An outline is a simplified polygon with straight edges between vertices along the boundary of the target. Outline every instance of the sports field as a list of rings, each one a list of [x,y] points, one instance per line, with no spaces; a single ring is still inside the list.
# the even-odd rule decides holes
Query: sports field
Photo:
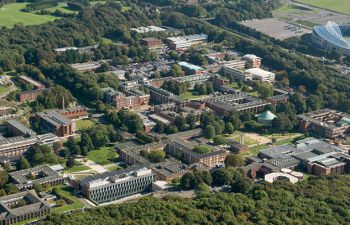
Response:
[[[33,13],[22,12],[21,9],[25,8],[26,3],[13,3],[11,4],[7,4],[0,8],[0,26],[5,26],[11,28],[16,24],[31,25],[43,24],[49,21],[52,21],[58,18],[50,15],[37,15]]]
[[[314,6],[321,8],[330,10],[345,14],[350,15],[350,0],[297,0],[298,2]]]

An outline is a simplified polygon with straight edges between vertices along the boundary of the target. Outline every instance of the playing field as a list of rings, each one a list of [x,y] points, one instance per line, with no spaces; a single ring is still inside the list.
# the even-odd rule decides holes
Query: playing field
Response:
[[[23,9],[27,3],[14,3],[10,4],[7,4],[0,8],[0,26],[5,26],[11,28],[16,24],[31,25],[43,24],[49,21],[52,21],[58,18],[50,15],[37,15],[33,13],[29,13],[23,12],[20,10]]]
[[[314,6],[321,8],[330,10],[345,14],[350,15],[350,0],[297,0],[298,2]]]

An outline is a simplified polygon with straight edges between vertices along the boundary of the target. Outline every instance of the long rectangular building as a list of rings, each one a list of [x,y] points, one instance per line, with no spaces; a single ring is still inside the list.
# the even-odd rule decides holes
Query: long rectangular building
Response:
[[[80,186],[85,197],[98,204],[114,201],[121,198],[129,196],[135,194],[151,190],[152,183],[154,180],[154,175],[151,170],[146,168],[141,165],[137,165],[139,166],[130,167],[126,169],[113,171],[95,175],[87,177],[80,182]]]

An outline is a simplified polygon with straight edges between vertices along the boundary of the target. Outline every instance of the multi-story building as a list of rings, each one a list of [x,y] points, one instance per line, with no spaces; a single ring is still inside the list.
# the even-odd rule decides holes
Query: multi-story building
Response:
[[[104,94],[104,98],[106,102],[114,106],[117,110],[126,109],[138,109],[149,105],[150,95],[146,94],[143,92],[137,89],[131,89],[126,91],[126,94],[121,93],[114,90],[110,88],[105,88],[104,90],[103,88]]]
[[[273,83],[275,80],[275,74],[271,72],[263,70],[259,68],[253,68],[245,70],[239,69],[236,68],[229,64],[228,65],[224,65],[222,68],[224,73],[225,73],[232,76],[236,79],[246,81],[252,81],[257,80],[263,82],[269,83]]]
[[[325,138],[331,139],[335,139],[341,137],[350,132],[350,115],[334,110],[330,109],[323,109],[311,112],[299,115],[298,114],[299,123],[299,127],[301,131],[309,131],[314,132],[321,136]]]
[[[149,90],[150,96],[151,101],[162,104],[179,101],[178,100],[180,99],[177,96],[170,92],[166,90],[149,85],[144,85],[145,88]]]
[[[211,146],[206,146],[212,150],[210,153],[200,154],[194,151],[193,152],[194,147],[198,145],[198,143],[189,139],[193,137],[198,136],[197,130],[189,132],[183,132],[178,135],[169,135],[169,141],[164,150],[170,155],[181,160],[185,163],[189,164],[200,163],[208,167],[213,167],[223,163],[227,156],[228,152],[222,148]]]
[[[186,73],[186,74],[190,75],[197,74],[201,74],[206,73],[205,69],[199,66],[195,65],[185,62],[180,62],[178,63],[181,67]]]
[[[49,204],[42,200],[38,197],[34,190],[30,191],[25,191],[14,194],[8,195],[0,197],[0,223],[4,225],[13,224],[18,223],[22,221],[32,219],[37,217],[41,217],[50,213],[50,208]]]
[[[173,158],[169,158],[162,162],[150,165],[150,168],[155,175],[156,179],[159,180],[166,181],[168,182],[176,178],[182,177],[188,170],[186,166],[181,163]]]
[[[165,49],[165,45],[163,44],[161,40],[154,38],[144,38],[140,40],[140,44],[147,47],[149,50],[154,51],[160,54],[164,53]]]
[[[208,37],[208,35],[204,34],[194,34],[196,35],[191,35],[179,37],[171,37],[166,39],[166,41],[168,44],[170,49],[175,50],[183,51],[191,47],[202,44],[207,41]]]
[[[259,113],[263,110],[265,106],[271,104],[261,100],[257,99],[253,97],[246,95],[242,93],[237,93],[235,94],[231,94],[219,96],[211,98],[205,100],[205,105],[216,112],[217,114],[222,115],[234,111],[236,111],[242,114],[250,112],[253,113]]]
[[[95,175],[89,176],[85,178],[80,182],[80,186],[83,194],[85,197],[98,204],[117,200],[118,199],[135,194],[151,190],[152,183],[154,180],[154,175],[151,170],[146,168],[141,165],[137,165],[126,169],[113,171]]]
[[[243,56],[243,59],[251,63],[254,68],[260,68],[261,66],[261,60],[263,60],[259,57],[255,55],[251,54],[247,54]]]
[[[9,160],[14,159],[22,155],[29,149],[36,144],[51,144],[56,141],[58,137],[52,133],[41,135],[36,135],[36,133],[19,122],[14,120],[8,120],[7,123],[7,129],[13,136],[6,138],[0,140],[0,157],[5,157],[9,159]]]
[[[60,137],[64,137],[69,136],[75,133],[76,129],[76,127],[75,122],[65,117],[55,110],[50,110],[48,111],[36,113],[35,117],[37,122],[39,122],[40,126],[40,129],[44,132],[49,133],[53,133]]]
[[[306,172],[317,176],[324,175],[350,173],[350,157],[346,150],[314,138],[308,138],[303,140],[297,141],[295,145],[283,145],[259,151],[258,158],[255,159],[251,157],[247,160],[251,162],[248,168],[249,173],[253,178],[258,177],[263,177],[265,174],[273,172],[279,172],[285,168],[292,169],[297,168],[302,169]]]
[[[36,81],[29,77],[25,76],[20,76],[19,78],[25,82],[34,86],[34,90],[26,91],[20,93],[19,96],[19,101],[21,102],[28,101],[32,101],[37,99],[39,95],[40,95],[46,90],[44,85],[39,82]]]
[[[9,173],[10,178],[14,182],[16,187],[20,190],[31,189],[35,183],[43,185],[43,186],[48,185],[53,186],[60,185],[64,183],[64,181],[60,174],[53,169],[49,166],[39,166],[33,168],[17,171]]]

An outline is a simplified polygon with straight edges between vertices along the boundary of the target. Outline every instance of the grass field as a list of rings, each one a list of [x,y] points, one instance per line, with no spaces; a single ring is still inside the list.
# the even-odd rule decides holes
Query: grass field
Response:
[[[9,91],[9,88],[8,87],[0,86],[0,95],[4,94]],[[1,16],[1,15],[0,14],[0,16]]]
[[[86,129],[92,127],[94,125],[94,121],[93,123],[92,121],[88,119],[83,119],[85,120],[80,120],[76,121],[76,129],[79,130]]]
[[[29,13],[23,12],[20,10],[23,9],[27,3],[13,3],[11,4],[7,4],[0,8],[0,26],[5,26],[11,28],[16,24],[31,25],[33,25],[42,24],[59,18],[49,15],[37,15],[33,13]]]
[[[119,156],[114,147],[102,147],[102,148],[88,152],[87,157],[90,160],[102,165],[104,165],[116,162],[117,161]]]
[[[330,10],[345,14],[350,15],[350,1],[348,0],[297,0],[298,2],[314,6],[321,8]]]
[[[83,203],[82,203],[75,197],[73,188],[68,186],[63,185],[57,187],[60,195],[65,197],[68,198],[74,202],[73,204],[66,205],[62,207],[53,208],[51,211],[53,213],[59,213],[76,209],[79,209],[84,207]]]
[[[75,166],[66,170],[65,169],[65,173],[71,173],[83,171],[90,170],[91,168],[87,166],[83,165],[78,165],[76,166]]]

